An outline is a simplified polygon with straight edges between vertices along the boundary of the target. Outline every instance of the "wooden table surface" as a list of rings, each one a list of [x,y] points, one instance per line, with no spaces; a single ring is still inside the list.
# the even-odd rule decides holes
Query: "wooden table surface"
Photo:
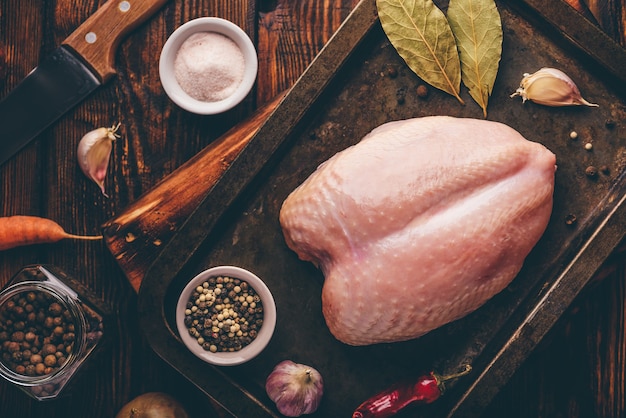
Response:
[[[105,221],[116,215],[155,184],[257,108],[291,86],[356,4],[358,0],[198,0],[192,1],[170,0],[156,15],[131,33],[121,44],[116,57],[117,76],[66,115],[0,169],[0,216],[33,215],[54,219],[68,231],[79,234],[98,234]],[[103,242],[63,241],[55,244],[37,245],[0,252],[0,285],[4,285],[22,266],[34,263],[51,263],[67,271],[114,307],[114,319],[107,330],[110,343],[86,372],[79,375],[63,398],[47,402],[34,401],[8,383],[0,380],[0,416],[4,418],[111,417],[128,401],[143,392],[162,391],[177,397],[194,417],[223,416],[201,392],[153,353],[139,328],[136,312],[137,295]],[[592,282],[503,389],[483,416],[487,417],[620,417],[626,415],[626,308],[626,259],[623,244],[608,260]],[[173,105],[164,94],[158,75],[158,55],[169,34],[184,22],[200,16],[220,16],[239,24],[256,43],[259,57],[259,72],[256,90],[236,109],[219,116],[194,116]],[[1,0],[0,5],[0,98],[5,94],[105,1],[87,0]],[[108,199],[81,172],[75,159],[78,140],[90,129],[119,123],[121,138],[115,143],[106,183]]]

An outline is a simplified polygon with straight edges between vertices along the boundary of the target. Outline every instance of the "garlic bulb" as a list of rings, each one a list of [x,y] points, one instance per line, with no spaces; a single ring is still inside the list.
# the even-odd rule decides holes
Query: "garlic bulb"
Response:
[[[99,186],[104,196],[108,197],[105,191],[104,185],[104,181],[107,172],[113,141],[121,136],[116,133],[120,126],[119,123],[109,128],[102,127],[91,131],[84,135],[79,143],[77,153],[79,165],[84,174]]]
[[[304,414],[309,414],[316,411],[323,395],[323,380],[321,375],[318,371],[311,367],[306,365],[295,363],[289,360],[285,360],[278,364],[273,370],[266,380],[266,391],[268,395],[276,405],[280,413],[289,417],[297,417]]]
[[[560,70],[553,68],[543,68],[532,74],[525,73],[518,89],[509,97],[521,96],[523,101],[530,100],[538,104],[549,106],[563,106],[584,105],[594,107],[599,106],[585,100],[582,96],[578,88],[568,75]]]

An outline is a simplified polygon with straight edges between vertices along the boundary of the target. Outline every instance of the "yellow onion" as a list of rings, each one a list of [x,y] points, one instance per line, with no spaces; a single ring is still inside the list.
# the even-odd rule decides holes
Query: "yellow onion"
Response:
[[[543,68],[532,74],[525,73],[521,81],[520,86],[510,97],[521,96],[523,101],[530,100],[538,104],[555,107],[560,106],[568,106],[583,105],[593,107],[599,106],[587,101],[582,97],[578,88],[571,78],[562,71],[554,68]]]
[[[120,124],[107,128],[103,127],[91,131],[84,135],[79,142],[77,154],[79,165],[84,174],[98,185],[103,195],[108,197],[105,191],[104,182],[108,167],[113,141],[120,136],[116,133],[119,128]]]
[[[321,375],[318,371],[311,367],[306,365],[296,363],[289,360],[284,360],[276,366],[266,380],[266,391],[271,400],[275,403],[280,413],[288,417],[296,417],[306,414],[310,414],[316,411],[323,395],[323,380]]]
[[[173,397],[165,393],[159,392],[148,392],[138,396],[123,406],[116,415],[115,418],[188,418],[189,416],[182,405]]]

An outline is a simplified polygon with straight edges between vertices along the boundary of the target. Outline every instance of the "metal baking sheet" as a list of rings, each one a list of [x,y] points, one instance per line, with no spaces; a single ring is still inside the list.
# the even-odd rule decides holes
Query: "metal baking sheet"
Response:
[[[482,118],[482,111],[463,89],[464,107],[451,97],[430,87],[427,100],[420,99],[414,90],[422,83],[404,64],[386,38],[378,22],[374,0],[362,0],[259,131],[164,250],[143,279],[138,302],[141,325],[154,351],[235,417],[281,416],[265,393],[264,380],[278,362],[287,359],[315,366],[325,378],[325,396],[314,417],[348,417],[363,400],[397,381],[432,369],[447,374],[470,362],[473,372],[449,386],[445,395],[432,405],[413,407],[398,416],[478,416],[560,316],[623,237],[625,229],[626,151],[624,144],[625,103],[605,66],[574,45],[555,40],[552,26],[544,30],[530,8],[519,10],[520,2],[497,2],[504,28],[504,49],[487,119],[508,123],[530,140],[543,143],[557,155],[555,202],[551,223],[512,284],[473,314],[412,341],[352,348],[335,340],[326,328],[321,311],[322,273],[309,263],[302,262],[285,245],[277,218],[283,199],[325,159],[358,141],[374,127],[392,120],[436,114]],[[276,298],[278,319],[275,335],[266,350],[250,363],[233,367],[213,367],[192,356],[178,338],[173,319],[177,295],[189,279],[206,268],[226,263],[250,269],[265,280]],[[574,78],[587,100],[600,104],[599,108],[548,108],[510,98],[523,74],[545,66],[558,67]],[[588,165],[609,168],[592,180],[584,174]],[[569,138],[572,131],[579,133],[576,141]],[[593,143],[593,150],[584,149],[587,142]],[[565,222],[575,216],[577,222]]]

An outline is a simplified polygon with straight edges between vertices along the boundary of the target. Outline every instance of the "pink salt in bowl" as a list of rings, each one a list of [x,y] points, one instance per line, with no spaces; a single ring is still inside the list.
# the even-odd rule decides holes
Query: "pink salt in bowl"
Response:
[[[238,105],[250,92],[256,80],[258,68],[258,58],[254,45],[248,36],[240,27],[225,19],[214,17],[202,17],[187,22],[174,31],[163,46],[159,62],[159,74],[162,85],[169,98],[180,107],[192,113],[207,115],[222,113]]]

